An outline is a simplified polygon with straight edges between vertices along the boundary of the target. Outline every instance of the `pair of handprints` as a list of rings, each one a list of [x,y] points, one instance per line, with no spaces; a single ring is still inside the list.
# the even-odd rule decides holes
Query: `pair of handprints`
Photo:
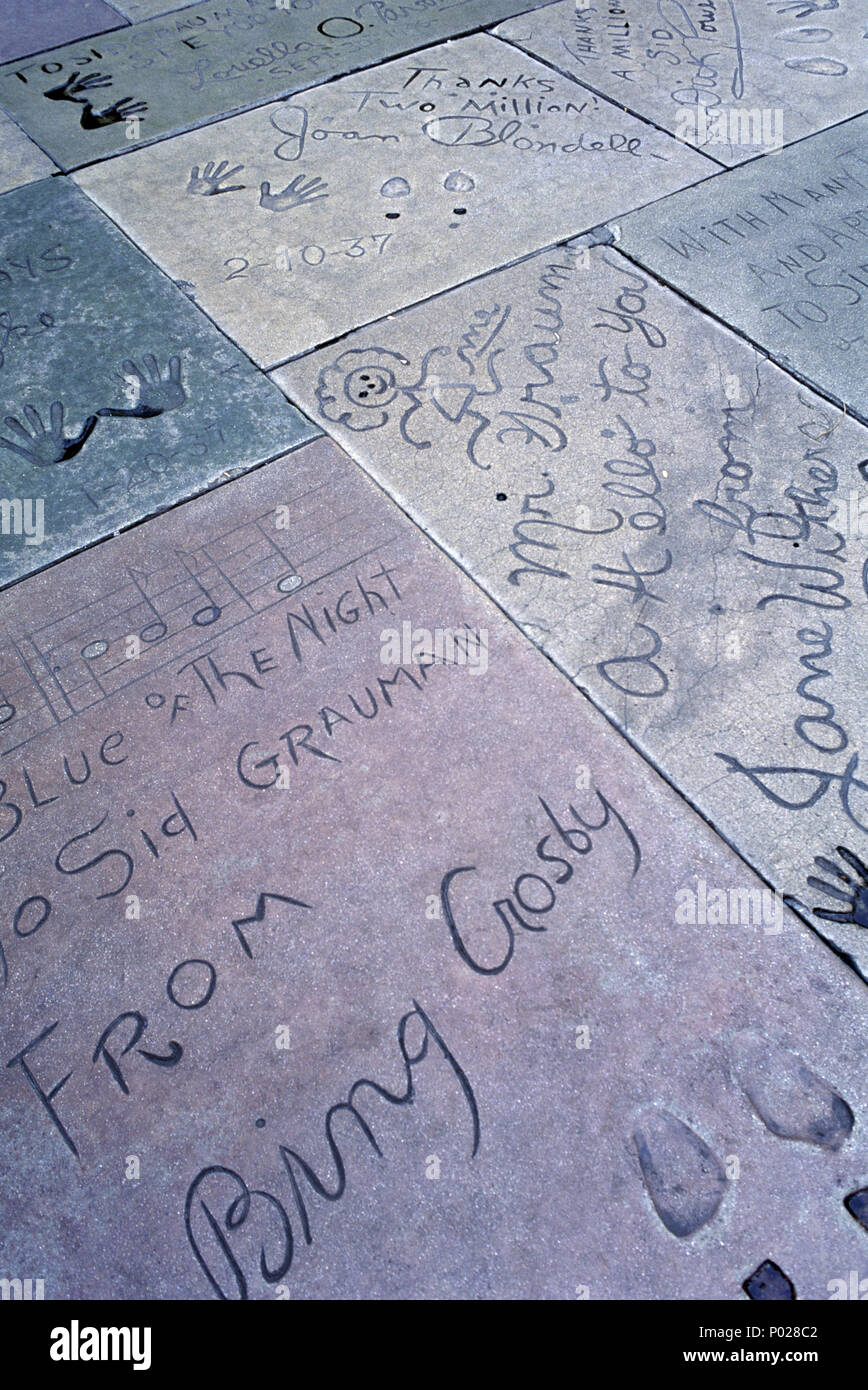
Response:
[[[44,92],[46,98],[57,101],[69,101],[82,107],[80,122],[82,129],[90,130],[125,121],[130,118],[143,116],[147,110],[147,103],[128,97],[122,98],[101,110],[95,109],[90,98],[90,92],[112,86],[112,76],[97,73],[83,75],[76,71],[59,85]]]
[[[23,406],[22,417],[6,416],[3,424],[14,438],[0,437],[0,447],[10,451],[37,467],[53,466],[67,461],[77,455],[102,418],[151,418],[183,406],[188,398],[181,379],[181,362],[178,356],[171,356],[164,376],[156,359],[151,353],[142,357],[143,370],[131,359],[123,360],[122,371],[135,396],[135,403],[127,407],[103,407],[88,415],[77,433],[67,435],[64,423],[65,407],[59,399],[51,403],[47,425],[37,410],[29,405]]]
[[[260,185],[259,206],[274,212],[285,212],[309,202],[328,197],[327,183],[315,176],[306,181],[305,175],[298,175],[281,191],[272,192],[270,181],[265,180]],[[201,168],[197,165],[192,167],[190,177],[185,192],[191,195],[214,196],[243,190],[247,185],[227,183],[243,171],[243,164],[228,168],[228,161],[224,160],[217,164],[210,160]]]

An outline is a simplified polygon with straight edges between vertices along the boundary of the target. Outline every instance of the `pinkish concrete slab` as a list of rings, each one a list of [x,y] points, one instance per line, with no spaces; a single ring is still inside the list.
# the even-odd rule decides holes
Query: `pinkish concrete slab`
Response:
[[[828,1297],[834,1282],[865,1265],[865,992],[838,960],[777,905],[751,926],[687,925],[677,908],[685,893],[758,889],[744,868],[460,572],[445,560],[329,441],[322,440],[16,587],[5,606],[1,681],[16,710],[2,730],[0,1181],[6,1278],[43,1278],[45,1298],[659,1298]]]

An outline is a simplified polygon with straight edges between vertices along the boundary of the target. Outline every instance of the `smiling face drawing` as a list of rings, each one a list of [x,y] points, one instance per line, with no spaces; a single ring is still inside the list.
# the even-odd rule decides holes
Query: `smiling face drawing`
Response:
[[[354,404],[363,407],[384,407],[394,400],[399,390],[392,371],[379,366],[367,366],[350,373],[345,384],[346,397]]]
[[[388,407],[416,381],[418,372],[403,355],[380,348],[348,349],[321,372],[317,392],[319,406],[325,419],[342,424],[355,431],[365,431],[381,427],[389,418]]]

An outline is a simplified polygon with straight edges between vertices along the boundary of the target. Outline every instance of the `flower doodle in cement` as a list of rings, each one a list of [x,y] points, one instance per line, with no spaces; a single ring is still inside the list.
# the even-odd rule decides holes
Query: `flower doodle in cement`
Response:
[[[837,910],[826,907],[816,907],[812,909],[815,915],[825,920],[847,923],[864,928],[868,927],[868,866],[854,853],[840,844],[836,849],[837,854],[851,872],[845,872],[836,862],[817,855],[814,861],[818,868],[836,881],[831,883],[814,876],[807,877],[807,884],[842,904],[842,908]]]
[[[412,376],[409,360],[402,355],[382,348],[347,350],[320,373],[316,397],[325,419],[343,424],[357,433],[379,428],[391,419],[387,407],[403,397]]]
[[[59,400],[50,404],[47,427],[37,410],[32,405],[25,405],[22,412],[23,419],[12,415],[4,417],[4,426],[13,439],[0,435],[0,447],[14,453],[36,467],[44,467],[66,462],[79,452],[101,419],[112,418],[149,419],[182,407],[188,398],[181,379],[181,364],[179,356],[171,356],[164,376],[155,357],[147,353],[142,359],[143,369],[130,359],[123,360],[122,369],[132,403],[126,407],[102,407],[89,414],[76,434],[66,434],[64,428],[64,404]]]
[[[457,426],[470,422],[473,426],[465,447],[468,459],[478,468],[489,469],[492,465],[479,460],[477,445],[497,417],[514,422],[498,431],[497,440],[503,444],[505,435],[519,428],[528,443],[533,435],[551,448],[543,436],[516,419],[516,412],[501,410],[496,417],[490,412],[489,401],[503,390],[494,363],[502,349],[491,348],[490,343],[510,312],[497,307],[491,311],[477,311],[472,331],[464,335],[459,351],[441,344],[426,351],[419,370],[402,354],[379,347],[346,350],[320,373],[316,396],[323,418],[355,432],[371,431],[399,417],[400,436],[415,449],[430,449],[429,428],[441,421]],[[498,327],[480,343],[481,315],[488,329],[496,319]]]

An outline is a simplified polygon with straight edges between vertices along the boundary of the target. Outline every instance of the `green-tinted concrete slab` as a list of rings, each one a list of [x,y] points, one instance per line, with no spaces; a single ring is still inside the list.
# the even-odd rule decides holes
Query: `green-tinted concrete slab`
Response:
[[[868,114],[736,170],[727,171],[702,188],[690,189],[619,219],[621,244],[625,252],[765,348],[775,360],[868,421],[865,362],[868,324]]]
[[[0,69],[0,103],[68,170],[165,134],[268,101],[335,76],[379,63],[381,59],[493,23],[527,5],[527,0],[416,0],[406,5],[383,6],[362,2],[337,15],[331,0],[313,0],[277,8],[273,0],[236,0],[230,5],[199,4],[151,18],[95,40],[57,48],[33,61],[11,63]]]
[[[55,172],[55,166],[45,153],[4,113],[0,110],[0,193],[45,178]]]
[[[119,167],[113,162],[79,172],[77,180],[173,278],[187,282],[197,302],[262,365],[270,366],[383,314],[596,224],[619,211],[706,176],[714,167],[703,157],[489,35],[478,35],[436,48],[133,153]]]
[[[118,9],[98,0],[4,0],[0,12],[0,62],[20,58],[92,35],[128,25],[127,18]]]
[[[825,1298],[865,1258],[859,1199],[867,1168],[866,989],[759,886],[759,882],[471,583],[328,441],[320,440],[15,588],[4,608],[0,679],[18,711],[0,727],[0,1116],[4,1270],[44,1280],[44,1298],[288,1300],[707,1299],[730,1301],[785,1283],[802,1299]],[[703,884],[732,902],[756,892],[763,909],[752,922],[687,920],[681,905]],[[146,642],[148,596],[163,616],[165,634]]]
[[[55,177],[3,195],[0,212],[0,490],[3,511],[0,538],[0,582],[4,584],[276,454],[314,431],[267,380],[71,183]]]
[[[863,111],[868,104],[865,71],[868,48],[864,10],[859,0],[786,2],[739,5],[690,0],[676,4],[652,4],[645,0],[627,0],[605,7],[581,6],[570,0],[504,22],[495,32],[730,166],[809,135]]]
[[[574,245],[527,260],[358,333],[274,373],[282,387],[341,441],[406,510],[464,566],[636,745],[776,888],[802,903],[816,926],[868,974],[868,795],[864,674],[868,653],[868,432],[610,248]]]

